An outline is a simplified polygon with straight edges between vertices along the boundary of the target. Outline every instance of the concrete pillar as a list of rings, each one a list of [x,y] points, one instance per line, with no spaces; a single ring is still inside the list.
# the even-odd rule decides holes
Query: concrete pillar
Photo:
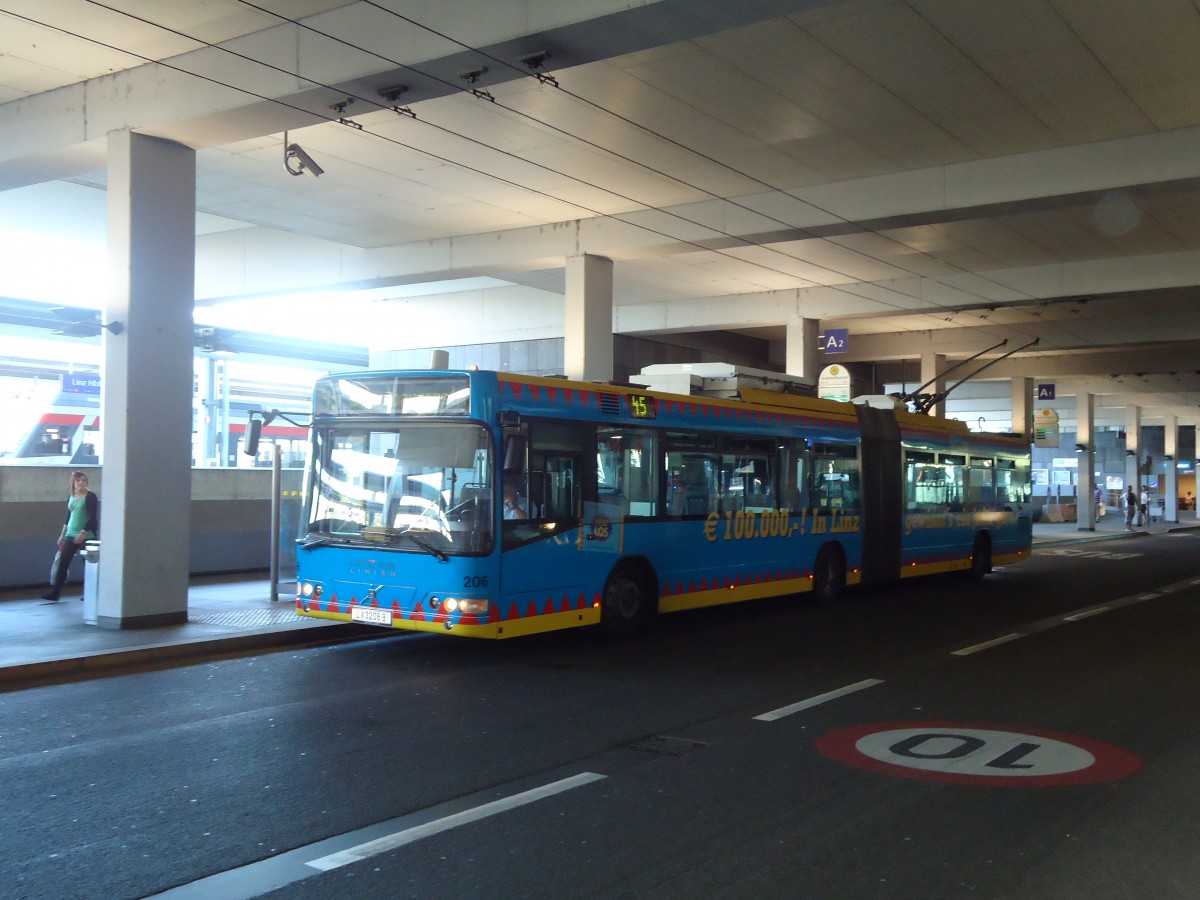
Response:
[[[1191,510],[1188,518],[1200,518],[1200,480],[1200,424],[1191,426],[1194,432],[1193,443],[1194,450],[1192,463],[1193,485],[1191,492]]]
[[[108,249],[111,283],[104,321],[121,321],[125,329],[118,335],[105,334],[102,415],[105,453],[97,614],[99,627],[121,629],[186,622],[190,526],[195,226],[195,152],[189,148],[153,137],[122,131],[110,134],[108,156]]]
[[[1033,436],[1033,397],[1034,383],[1032,378],[1024,377],[1014,377],[1011,383],[1011,394],[1012,424],[1011,429],[1014,433],[1026,435],[1032,442]]]
[[[1166,416],[1164,420],[1164,477],[1165,483],[1162,489],[1162,499],[1164,506],[1164,522],[1175,523],[1179,522],[1178,507],[1178,470],[1176,464],[1176,458],[1178,454],[1178,419],[1174,416]]]
[[[1126,437],[1125,443],[1126,451],[1126,486],[1133,486],[1135,493],[1140,493],[1140,487],[1141,443],[1140,439],[1141,417],[1140,407],[1134,406],[1126,406]]]
[[[945,390],[945,379],[935,377],[945,369],[945,355],[937,354],[930,350],[922,351],[920,383],[931,382],[924,392],[928,394],[937,394]],[[929,410],[929,415],[937,417],[945,417],[945,404],[943,402],[932,405]]]
[[[570,378],[584,381],[611,382],[614,374],[613,340],[613,263],[611,259],[589,254],[583,254],[566,259],[566,279],[564,353],[565,374]]]
[[[819,319],[794,317],[789,319],[786,325],[785,369],[787,374],[804,379],[806,383],[816,384],[819,377],[821,365],[818,352]]]
[[[1076,443],[1084,445],[1085,449],[1077,454],[1078,458],[1076,503],[1077,507],[1077,519],[1079,530],[1094,531],[1096,523],[1095,482],[1094,395],[1089,393],[1077,394],[1077,424]]]

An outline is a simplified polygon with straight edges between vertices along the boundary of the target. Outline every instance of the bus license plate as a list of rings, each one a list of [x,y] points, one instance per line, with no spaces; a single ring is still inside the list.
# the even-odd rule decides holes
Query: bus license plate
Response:
[[[360,607],[356,606],[351,609],[352,621],[380,625],[391,626],[392,622],[392,615],[390,610],[367,607]]]

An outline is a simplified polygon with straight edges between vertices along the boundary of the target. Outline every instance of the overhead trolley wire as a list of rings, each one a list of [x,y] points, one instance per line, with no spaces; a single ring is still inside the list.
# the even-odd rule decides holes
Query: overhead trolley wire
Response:
[[[557,78],[537,71],[548,54],[536,66],[532,64],[518,65],[473,46],[371,0],[360,0],[364,5],[368,5],[506,68],[524,77],[532,77],[589,107],[606,114],[630,126],[775,193],[792,199],[845,225],[851,225],[911,252],[914,248],[883,232],[864,228],[858,223],[816,203],[797,196],[790,190],[778,186],[656,130],[564,87]],[[668,179],[815,239],[830,240],[829,236],[820,234],[810,227],[797,225],[719,194],[556,127],[534,117],[528,116],[539,123]],[[916,251],[927,258],[967,275],[975,277],[1030,300],[1039,299],[1022,291],[922,251]],[[918,277],[923,277],[919,273],[890,262],[885,262],[855,249],[839,245],[856,254]],[[995,302],[980,294],[961,288],[954,288],[988,302]],[[257,9],[263,9],[247,0],[238,1]],[[830,269],[846,278],[850,275]],[[520,115],[527,115],[518,110],[511,110]]]
[[[339,115],[334,117],[234,84],[138,53],[74,31],[17,13],[3,11],[8,15],[129,56],[301,113],[316,120],[311,124],[341,124],[389,143],[511,186],[584,211],[706,252],[714,253],[751,267],[767,270],[791,279],[814,283],[793,273],[739,257],[697,241],[680,237],[644,224],[630,221],[618,215],[597,210],[577,201],[570,200],[443,156],[388,136],[364,129],[362,125]],[[378,110],[409,114],[413,119],[442,132],[493,151],[624,199],[645,209],[661,213],[734,240],[738,240],[748,247],[762,247],[754,242],[721,231],[705,223],[696,222],[680,215],[637,200],[521,157],[430,122],[416,118],[415,114],[390,106],[372,98],[353,95],[340,88],[324,84],[297,72],[293,72],[124,11],[95,0],[84,0],[90,4],[190,40],[199,45],[235,56],[253,64],[297,78],[338,95],[368,103]],[[846,293],[897,309],[902,307],[886,303],[879,299],[837,287]],[[797,262],[806,262],[768,247],[763,248]],[[271,12],[275,16],[289,22],[294,21]],[[311,28],[315,33],[340,40]],[[383,57],[378,57],[390,63],[401,65]],[[901,296],[909,296],[897,291],[891,291]],[[355,46],[360,52],[371,52]]]
[[[597,143],[516,108],[505,104],[488,95],[486,99],[499,108],[535,123],[570,139],[594,148],[617,159],[631,164],[688,188],[705,194],[719,201],[744,210],[763,219],[818,240],[829,240],[829,236],[820,234],[809,228],[785,221],[732,199],[722,196],[707,189]],[[607,188],[597,186],[571,175],[527,160],[463,135],[457,135],[462,138],[547,170],[630,201],[646,209],[655,211],[681,220],[740,242],[747,247],[757,247],[783,256],[787,259],[815,266],[851,281],[857,281],[855,276],[823,264],[815,263],[784,251],[763,242],[750,240],[741,236],[731,234],[706,223],[698,222],[680,214],[638,200]],[[412,73],[421,78],[441,84],[456,92],[480,96],[479,91],[454,82],[374,51],[325,31],[313,27],[304,22],[287,16],[247,0],[238,0],[241,4],[318,35]],[[669,138],[660,134],[599,105],[562,88],[557,82],[553,80],[552,85],[562,91],[565,95],[584,102],[591,106],[630,124],[640,128],[648,133],[721,166],[747,179],[761,184],[776,192],[785,194],[844,224],[861,227],[844,217],[795,197],[789,193],[766,183]],[[453,38],[403,15],[369,0],[362,0],[363,3],[424,30],[438,37],[495,62],[501,64],[524,77],[531,76],[545,84],[552,83],[534,72],[517,66]],[[745,263],[758,266],[787,276],[809,282],[810,287],[826,287],[883,306],[903,311],[903,307],[888,303],[878,297],[854,291],[843,285],[823,285],[808,279],[767,266],[727,254],[721,254]],[[837,245],[852,254],[914,276],[920,277],[918,273],[892,262],[886,262],[854,248],[839,244]],[[919,299],[912,295],[888,286],[874,285],[879,289],[909,299]],[[896,240],[864,228],[863,232],[880,236],[908,250],[913,249]],[[988,302],[988,298],[960,288],[965,293],[970,294]],[[434,124],[425,119],[420,119],[414,115],[413,118],[428,124]],[[711,252],[722,253],[710,247],[701,247]],[[692,241],[681,241],[693,246],[698,246]],[[443,131],[453,132],[435,125]],[[589,208],[576,204],[581,209]],[[964,274],[974,274],[963,270]]]
[[[346,104],[335,104],[331,107],[340,114],[336,117],[322,114],[287,101],[265,95],[240,85],[234,84],[138,53],[71,30],[16,13],[5,11],[8,15],[129,56],[150,63],[215,84],[300,113],[316,120],[313,124],[324,124],[329,123],[346,125],[392,144],[450,165],[456,166],[522,190],[527,191],[587,212],[598,217],[607,218],[678,243],[694,247],[698,250],[711,252],[750,266],[774,272],[788,278],[815,284],[811,280],[771,266],[739,257],[695,240],[689,240],[643,224],[629,221],[619,215],[596,210],[576,201],[568,200],[550,193],[440,155],[379,133],[365,130],[362,125],[340,115],[344,110]],[[474,138],[456,132],[423,119],[419,119],[410,111],[386,104],[372,98],[352,94],[340,88],[324,84],[297,72],[292,72],[222,46],[204,40],[134,14],[118,9],[96,0],[86,0],[92,5],[166,31],[205,47],[227,53],[250,63],[301,79],[315,86],[346,97],[348,101],[360,100],[379,110],[408,114],[415,120],[444,133],[512,158],[524,163],[570,179],[580,184],[599,190],[637,205],[645,209],[669,216],[703,229],[742,243],[745,247],[758,247],[785,257],[790,260],[811,264],[807,261],[769,246],[723,231],[710,225],[638,200],[619,192],[523,158]],[[246,0],[240,0],[243,4],[279,19],[303,28],[352,48],[419,75],[442,83],[455,90],[470,93],[476,92],[381,55],[300,22],[259,6]],[[576,137],[548,123],[501,104],[497,104],[508,111],[532,120],[543,126],[580,140],[616,157],[654,172],[662,176],[736,206],[740,205],[682,180],[601,146]],[[899,310],[904,308],[894,304],[890,304],[876,296],[872,296],[852,290],[843,285],[829,285],[833,289],[840,292]],[[798,227],[748,207],[743,207],[754,214],[793,229]],[[851,275],[826,266],[820,266],[825,270],[849,279],[854,279]],[[419,24],[375,4],[369,4],[422,28]],[[914,299],[911,295],[888,287],[882,289],[908,299]],[[639,125],[638,127],[665,140],[675,142]],[[583,100],[599,109],[622,118],[598,105]],[[453,40],[430,29],[425,29],[448,40]],[[682,148],[702,156],[699,152],[678,144]],[[724,166],[748,178],[753,178],[730,167]],[[865,254],[861,254],[876,262],[883,262]],[[513,66],[514,71],[526,74],[523,70]],[[461,46],[474,50],[467,45],[454,41]],[[848,220],[842,218],[843,223],[851,224]],[[567,91],[568,96],[578,97]],[[892,267],[905,271],[901,266]],[[486,56],[482,51],[474,51]],[[828,213],[836,218],[836,214]]]

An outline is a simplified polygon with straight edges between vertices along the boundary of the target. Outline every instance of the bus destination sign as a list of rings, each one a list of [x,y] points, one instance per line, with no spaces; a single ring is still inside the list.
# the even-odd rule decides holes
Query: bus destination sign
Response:
[[[645,395],[637,394],[630,394],[628,397],[631,413],[634,418],[653,419],[656,417],[656,402],[655,398]]]

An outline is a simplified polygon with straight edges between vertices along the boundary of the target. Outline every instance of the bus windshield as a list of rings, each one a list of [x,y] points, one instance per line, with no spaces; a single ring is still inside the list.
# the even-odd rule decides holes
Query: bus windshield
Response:
[[[489,552],[492,545],[492,510],[491,441],[485,428],[473,423],[391,423],[384,425],[353,424],[315,429],[315,448],[310,495],[307,541],[384,544],[395,549],[439,556]]]

